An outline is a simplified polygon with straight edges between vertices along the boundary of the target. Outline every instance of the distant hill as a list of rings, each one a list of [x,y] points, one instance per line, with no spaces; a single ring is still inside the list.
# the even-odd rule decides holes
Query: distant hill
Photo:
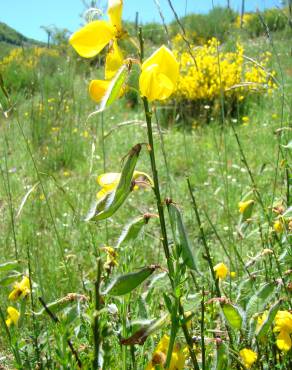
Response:
[[[41,42],[28,38],[22,34],[6,24],[2,22],[0,22],[0,58],[1,58],[6,54],[8,53],[11,48],[23,46],[42,46],[45,45]]]

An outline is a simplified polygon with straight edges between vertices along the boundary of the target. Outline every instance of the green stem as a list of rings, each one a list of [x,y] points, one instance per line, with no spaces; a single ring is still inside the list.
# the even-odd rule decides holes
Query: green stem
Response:
[[[95,309],[93,326],[94,348],[94,350],[93,369],[97,369],[99,365],[99,352],[101,340],[100,332],[99,327],[99,321],[100,299],[100,294],[101,272],[101,259],[99,258],[97,262],[97,276],[95,284]]]

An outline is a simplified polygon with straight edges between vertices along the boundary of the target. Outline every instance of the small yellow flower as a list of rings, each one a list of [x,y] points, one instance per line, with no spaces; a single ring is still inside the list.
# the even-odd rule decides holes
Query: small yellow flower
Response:
[[[179,75],[179,65],[174,55],[168,48],[163,45],[157,50],[143,63],[141,68],[142,72],[140,76],[139,83],[141,95],[145,97],[150,101],[159,100],[164,100],[170,97],[175,90]]]
[[[19,298],[23,298],[27,296],[30,292],[30,281],[28,277],[26,276],[25,275],[21,281],[22,282],[17,282],[13,285],[13,289],[11,293],[9,294],[8,299],[11,300],[15,301],[16,300]]]
[[[107,255],[107,259],[105,263],[104,264],[104,269],[108,271],[111,271],[112,268],[118,265],[117,259],[118,255],[117,250],[114,248],[110,246],[106,246],[102,248],[106,253]]]
[[[248,116],[244,116],[243,115],[242,120],[244,123],[248,123],[249,121],[249,117]]]
[[[119,183],[121,175],[120,173],[104,173],[106,174],[99,175],[97,178],[97,182],[102,188],[97,194],[97,199],[101,199],[102,198],[109,193],[115,190]],[[138,190],[140,188],[149,186],[153,187],[153,181],[149,175],[143,172],[138,171],[134,171],[133,177],[133,181],[135,182],[134,190]]]
[[[84,138],[88,138],[89,136],[89,134],[87,130],[85,130],[82,134],[82,135]]]
[[[266,319],[268,315],[268,311],[264,311],[264,313],[262,315],[258,316],[257,321],[256,329],[257,331],[259,330]]]
[[[69,177],[70,175],[70,171],[64,171],[63,174],[64,177]]]
[[[244,365],[247,369],[251,368],[254,363],[257,359],[257,353],[249,349],[245,348],[239,352],[241,358]]]
[[[288,352],[291,349],[292,345],[291,339],[290,335],[292,334],[292,314],[288,311],[278,311],[275,318],[275,325],[274,332],[279,332],[276,343],[277,343],[278,348],[282,351]]]
[[[228,269],[226,265],[223,263],[218,263],[215,267],[214,265],[214,270],[216,274],[216,278],[219,279],[225,279],[228,273]]]
[[[7,309],[8,316],[6,320],[6,324],[9,328],[13,323],[16,327],[17,326],[20,315],[19,311],[14,308],[15,307],[9,306]]]
[[[45,195],[42,193],[39,197],[40,200],[43,201],[45,200]]]
[[[278,233],[282,233],[284,229],[283,223],[281,219],[279,219],[275,221],[273,225],[274,230]]]
[[[231,279],[232,278],[236,278],[237,275],[235,271],[231,271],[230,274]]]
[[[250,199],[252,200],[242,201],[238,203],[239,211],[242,214],[252,205],[254,204],[254,200]]]
[[[169,337],[165,334],[161,339],[156,348],[154,352],[151,360],[146,367],[145,370],[155,370],[158,365],[162,367],[165,365],[167,354],[169,343]],[[185,362],[186,358],[184,352],[179,344],[175,344],[173,350],[170,363],[169,370],[180,370],[184,369]]]

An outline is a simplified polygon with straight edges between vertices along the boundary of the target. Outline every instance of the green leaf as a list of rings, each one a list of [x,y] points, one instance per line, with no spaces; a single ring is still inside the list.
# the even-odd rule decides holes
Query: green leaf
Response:
[[[1,264],[0,265],[0,272],[3,272],[16,269],[17,268],[19,264],[18,261],[8,261],[8,262]]]
[[[119,208],[125,201],[128,196],[132,190],[132,179],[135,168],[141,149],[141,144],[136,144],[131,150],[128,155],[127,160],[123,167],[119,183],[116,189],[108,194],[104,197],[98,201],[93,204],[89,212],[85,218],[85,221],[97,221],[111,217]]]
[[[124,295],[129,293],[145,281],[145,280],[159,267],[155,265],[151,265],[143,268],[139,271],[121,275],[112,280],[108,286],[102,294],[108,294],[112,296],[119,296]]]
[[[113,103],[119,96],[122,88],[126,81],[129,71],[126,65],[123,65],[119,70],[111,82],[107,91],[104,97],[101,102],[98,112],[102,112],[103,111]]]
[[[160,318],[145,325],[144,325],[131,336],[128,338],[122,338],[119,342],[123,345],[133,345],[137,344],[139,345],[143,345],[146,339],[152,334],[156,331],[161,329],[162,326],[168,321],[169,315],[170,314],[166,314]]]
[[[149,219],[154,216],[149,214],[145,214],[145,215],[137,217],[125,226],[119,238],[116,248],[120,248],[122,245],[129,244],[133,243],[138,236],[140,232],[144,225],[148,223]]]
[[[170,220],[171,225],[174,239],[177,248],[181,249],[181,255],[184,262],[189,268],[198,272],[198,268],[197,268],[191,245],[183,222],[181,213],[177,207],[171,202],[167,204]]]
[[[259,340],[263,338],[267,334],[268,330],[272,327],[272,322],[273,322],[276,315],[279,307],[282,302],[282,300],[279,300],[271,307],[268,313],[266,318],[256,332],[256,335]]]
[[[246,310],[247,317],[251,317],[255,313],[263,311],[267,303],[271,300],[274,295],[275,288],[276,288],[274,283],[267,283],[255,294],[251,297],[247,305]]]
[[[238,329],[238,330],[242,328],[243,318],[243,314],[240,308],[239,307],[229,303],[225,303],[227,304],[223,304],[222,309],[225,318],[230,326],[234,329]]]

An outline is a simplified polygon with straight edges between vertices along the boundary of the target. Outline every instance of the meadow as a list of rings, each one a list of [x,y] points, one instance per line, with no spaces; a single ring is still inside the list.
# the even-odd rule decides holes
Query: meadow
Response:
[[[291,198],[291,106],[292,92],[291,31],[288,20],[277,10],[278,30],[267,14],[250,14],[240,28],[238,15],[214,8],[210,28],[192,29],[192,25],[203,22],[201,16],[194,16],[198,23],[192,23],[190,16],[169,26],[169,35],[161,24],[157,33],[150,31],[159,26],[148,25],[135,29],[134,25],[127,24],[129,35],[124,35],[117,18],[121,9],[109,8],[107,23],[116,21],[114,35],[124,53],[121,58],[115,40],[102,51],[94,51],[91,59],[83,58],[88,51],[80,41],[82,35],[60,38],[48,48],[40,46],[9,49],[0,62],[0,141],[1,159],[0,204],[1,216],[0,251],[0,368],[7,369],[204,369],[290,369],[292,364],[291,349],[292,318],[291,309],[291,239],[292,221]],[[219,23],[216,14],[226,14],[226,22]],[[172,46],[173,52],[165,49],[162,45]]]

